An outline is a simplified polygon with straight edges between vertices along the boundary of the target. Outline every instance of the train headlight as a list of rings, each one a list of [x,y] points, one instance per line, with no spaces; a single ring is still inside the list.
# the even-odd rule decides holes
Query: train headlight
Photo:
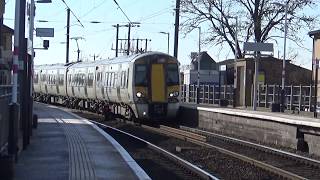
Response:
[[[144,96],[143,95],[141,92],[137,92],[136,95],[139,99],[140,98]]]
[[[171,97],[175,97],[179,96],[179,92],[175,91],[176,92],[172,92],[168,95]]]

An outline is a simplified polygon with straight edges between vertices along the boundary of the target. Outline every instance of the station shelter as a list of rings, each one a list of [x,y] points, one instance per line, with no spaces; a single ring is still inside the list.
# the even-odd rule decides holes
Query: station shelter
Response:
[[[312,39],[313,37],[313,45],[312,62],[312,79],[317,90],[316,89],[317,105],[319,108],[320,102],[320,86],[319,82],[320,78],[319,76],[320,72],[319,71],[320,53],[320,30],[317,30],[309,32],[309,35]]]

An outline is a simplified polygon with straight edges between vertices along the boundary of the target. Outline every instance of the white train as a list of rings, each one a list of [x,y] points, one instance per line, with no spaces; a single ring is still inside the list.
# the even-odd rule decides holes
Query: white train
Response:
[[[176,58],[166,54],[157,52],[146,52],[148,53],[139,54],[111,59],[92,62],[82,62],[66,64],[42,65],[34,67],[34,96],[36,100],[49,103],[61,103],[72,108],[83,108],[102,113],[106,113],[111,112],[115,114],[121,114],[129,118],[136,120],[146,119],[151,120],[175,118],[179,107],[179,100],[180,90],[179,86],[180,80],[178,67],[179,63]]]

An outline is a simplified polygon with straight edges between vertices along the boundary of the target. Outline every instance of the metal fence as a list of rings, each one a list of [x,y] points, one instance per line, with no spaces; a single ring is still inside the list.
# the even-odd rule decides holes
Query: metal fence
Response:
[[[181,101],[188,103],[197,103],[197,99],[199,100],[199,103],[206,104],[219,104],[220,99],[223,99],[227,101],[229,106],[233,104],[233,85],[221,85],[219,88],[219,85],[200,85],[197,94],[197,85],[181,85]],[[314,94],[313,96],[314,91],[311,85],[307,86],[301,86],[303,85],[296,86],[292,85],[290,86],[285,86],[285,104],[287,110],[313,111],[313,104],[315,100]],[[259,85],[257,94],[257,103],[258,107],[262,107],[269,108],[274,103],[280,103],[281,95],[281,85]],[[251,88],[251,97],[253,97],[253,88]],[[251,105],[252,107],[252,100]]]
[[[294,110],[296,109],[300,111],[313,111],[313,108],[312,108],[314,100],[315,100],[313,95],[312,97],[313,91],[312,86],[305,86],[299,85],[301,86],[296,86],[290,85],[292,86],[285,86],[285,97],[286,109],[290,110]],[[259,85],[258,92],[257,102],[259,107],[266,107],[266,108],[270,107],[272,103],[280,103],[281,93],[281,86],[279,85]]]
[[[208,104],[219,104],[220,99],[226,100],[230,106],[231,105],[233,104],[233,85],[220,85],[222,86],[216,85],[200,85],[198,89],[198,94],[197,91],[197,85],[182,85],[181,88],[181,101],[189,103],[197,103],[197,97],[199,101],[199,103]]]
[[[9,106],[11,95],[12,86],[10,85],[0,85],[0,153],[3,152],[3,151],[7,144],[8,139],[9,127]]]

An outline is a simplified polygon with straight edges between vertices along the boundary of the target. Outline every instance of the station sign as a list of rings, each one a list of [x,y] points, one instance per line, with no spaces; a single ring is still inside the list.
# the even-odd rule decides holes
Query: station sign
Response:
[[[54,28],[36,28],[36,37],[54,37]]]
[[[273,49],[273,44],[271,43],[258,43],[248,42],[244,42],[244,51],[249,51],[260,52],[258,51],[263,52],[261,51],[267,52],[271,52],[275,51]]]

